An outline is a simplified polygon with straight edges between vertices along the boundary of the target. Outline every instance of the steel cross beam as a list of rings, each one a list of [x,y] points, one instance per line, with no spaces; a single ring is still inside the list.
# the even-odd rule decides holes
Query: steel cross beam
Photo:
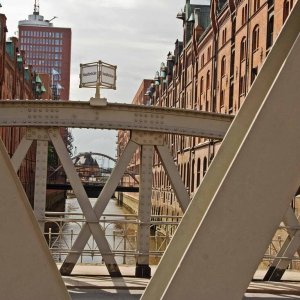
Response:
[[[95,128],[104,129],[142,130],[152,132],[158,132],[179,134],[204,137],[218,139],[222,139],[227,131],[233,119],[233,115],[228,115],[190,110],[183,109],[167,108],[148,106],[141,106],[125,104],[115,104],[109,103],[105,106],[97,107],[91,106],[89,102],[71,101],[23,101],[19,100],[15,101],[2,101],[0,103],[0,126],[43,127]]]
[[[0,225],[1,247],[1,270],[0,274],[1,292],[1,298],[16,300],[22,299],[27,300],[37,299],[52,300],[52,299],[71,300],[62,279],[60,277],[56,266],[43,237],[33,213],[26,195],[18,177],[15,171],[19,162],[13,166],[6,151],[5,146],[0,138],[0,203],[1,207],[0,212],[1,227]],[[20,149],[27,146],[23,145],[28,143],[24,141]]]
[[[121,274],[118,266],[112,253],[104,231],[99,223],[99,219],[92,206],[84,189],[81,181],[78,175],[71,159],[68,153],[60,134],[59,129],[49,129],[49,135],[56,151],[60,159],[66,173],[69,179],[82,211],[86,219],[86,223],[89,230],[95,239],[96,243],[105,263],[110,275],[113,277],[120,276]]]
[[[152,172],[153,150],[153,145],[141,145],[141,149],[140,156],[141,160],[140,169],[140,186],[139,193],[138,214],[139,224],[137,234],[137,247],[136,270],[135,275],[138,277],[147,278],[151,278],[151,270],[149,266],[150,237],[150,231],[151,211],[152,205],[151,201],[152,191]]]
[[[34,194],[34,212],[37,219],[39,223],[41,231],[44,233],[44,224],[46,204],[46,196],[47,174],[48,148],[48,141],[44,141],[39,140],[37,141],[36,158],[35,183]]]
[[[132,157],[138,146],[134,142],[129,141],[125,148],[124,152],[117,162],[115,167],[111,175],[107,181],[96,202],[93,209],[94,213],[96,216],[97,222],[99,222],[100,218],[113,194],[113,193],[125,171]],[[70,252],[67,256],[60,269],[61,275],[69,275],[72,271],[80,255],[89,239],[91,235],[88,225],[84,224],[77,238],[74,243],[72,248]],[[114,274],[119,277],[121,274],[119,272]]]
[[[179,204],[184,212],[188,205],[189,197],[185,187],[181,179],[172,157],[165,143],[163,134],[140,131],[133,131],[130,139],[116,165],[112,173],[99,196],[94,206],[94,211],[99,221],[114,191],[125,171],[132,157],[139,145],[144,153],[141,175],[144,179],[139,181],[145,185],[140,187],[139,216],[140,224],[138,230],[138,251],[136,275],[140,277],[150,277],[151,273],[149,266],[149,249],[150,227],[151,205],[152,161],[152,156],[155,146],[161,158],[167,174],[178,198]],[[84,225],[77,238],[70,252],[67,256],[61,267],[60,271],[62,275],[70,275],[79,257],[91,235],[87,225]]]
[[[287,227],[288,235],[277,255],[273,261],[267,272],[264,277],[264,281],[280,281],[282,277],[292,260],[295,253],[297,252],[300,257],[300,249],[299,251],[300,243],[300,228],[299,219],[297,219],[292,208],[290,206],[284,218],[284,223]]]
[[[139,224],[137,236],[137,252],[138,250],[136,269],[135,275],[138,277],[147,278],[151,277],[151,269],[149,266],[149,254],[151,209],[152,205],[151,201],[152,187],[152,163],[154,148],[156,150],[160,157],[166,173],[174,190],[183,213],[188,206],[189,198],[186,188],[179,174],[178,170],[167,146],[165,140],[165,135],[158,133],[151,133],[143,131],[131,131],[131,140],[141,147],[140,181],[139,202],[138,212]]]

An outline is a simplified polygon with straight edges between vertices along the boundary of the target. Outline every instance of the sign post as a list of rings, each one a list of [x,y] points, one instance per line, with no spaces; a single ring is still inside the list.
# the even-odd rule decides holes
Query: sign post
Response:
[[[107,98],[100,98],[100,88],[112,89],[116,90],[116,72],[117,66],[102,62],[101,60],[97,62],[84,64],[80,64],[80,83],[79,87],[90,88],[96,88],[95,97],[90,98],[90,105],[101,106],[107,104]]]

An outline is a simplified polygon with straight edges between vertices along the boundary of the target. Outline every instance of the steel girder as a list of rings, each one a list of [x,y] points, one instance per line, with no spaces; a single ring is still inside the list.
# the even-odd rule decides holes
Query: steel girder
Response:
[[[109,103],[105,106],[97,107],[91,106],[89,102],[71,101],[23,101],[19,100],[15,101],[5,101],[0,101],[0,126],[46,127],[92,128],[105,129],[140,130],[151,132],[155,132],[170,133],[219,139],[223,138],[233,119],[233,115],[228,115],[190,110],[183,109],[167,108],[148,106],[141,106],[125,104],[115,104]]]

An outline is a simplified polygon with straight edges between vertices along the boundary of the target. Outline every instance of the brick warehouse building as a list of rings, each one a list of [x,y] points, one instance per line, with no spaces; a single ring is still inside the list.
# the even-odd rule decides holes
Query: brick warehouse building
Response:
[[[246,95],[279,33],[296,0],[212,0],[210,6],[197,4],[190,4],[190,0],[186,0],[183,12],[178,13],[177,18],[183,22],[183,41],[176,41],[174,53],[168,53],[166,63],[162,63],[154,78],[146,91],[144,103],[148,102],[156,106],[182,108],[229,114],[236,114],[243,103]],[[192,197],[203,178],[213,158],[219,149],[220,141],[209,139],[171,135],[167,139],[173,156],[186,187]],[[154,154],[153,175],[152,214],[174,215],[174,216],[182,214],[171,187],[157,154]]]
[[[25,52],[19,49],[19,41],[16,37],[12,37],[6,40],[6,34],[7,30],[6,25],[6,17],[4,14],[0,14],[0,95],[1,99],[20,99],[25,100],[37,98],[44,99],[51,93],[51,88],[49,79],[49,75],[44,74],[40,75],[32,71],[32,68],[26,66],[25,59]],[[20,168],[18,174],[30,201],[33,202],[34,186],[35,154],[35,148],[31,147]],[[8,127],[0,127],[0,136],[6,148],[9,155],[12,156],[25,133],[25,128],[20,128],[16,127],[12,128]]]
[[[0,91],[1,99],[32,99],[33,95],[32,84],[32,78],[31,69],[25,68],[24,61],[24,52],[19,51],[17,38],[12,38],[6,42],[6,15],[0,14],[0,62]],[[33,171],[35,167],[35,158],[34,151],[30,151],[23,162],[19,171],[19,176],[27,194],[29,199],[33,200],[33,187],[34,175]],[[0,136],[6,147],[8,153],[11,157],[24,134],[24,128],[12,128],[7,127],[3,128],[0,128]]]
[[[49,74],[51,76],[52,86],[52,99],[59,100],[57,99],[69,100],[70,84],[71,49],[71,28],[66,28],[54,27],[52,23],[48,20],[44,20],[43,16],[39,14],[39,7],[35,2],[33,15],[29,15],[28,20],[19,21],[19,30],[20,48],[26,52],[26,63],[32,66],[33,70],[39,73]]]

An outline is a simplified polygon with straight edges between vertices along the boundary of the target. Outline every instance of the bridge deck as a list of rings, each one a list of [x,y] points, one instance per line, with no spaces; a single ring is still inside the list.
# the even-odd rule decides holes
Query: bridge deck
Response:
[[[101,299],[139,299],[147,285],[150,279],[142,278],[134,278],[135,266],[125,265],[119,266],[124,277],[111,279],[108,274],[107,269],[103,266],[77,265],[74,269],[73,275],[63,277],[65,283],[68,289],[72,299],[97,299],[101,294]],[[286,297],[279,295],[289,295],[288,298],[300,299],[300,276],[299,272],[287,271],[284,277],[284,281],[279,283],[277,282],[264,282],[260,281],[267,270],[255,272],[254,281],[251,282],[248,288],[244,299],[266,299],[270,300],[274,299],[286,299]],[[150,266],[154,273],[157,266]]]

